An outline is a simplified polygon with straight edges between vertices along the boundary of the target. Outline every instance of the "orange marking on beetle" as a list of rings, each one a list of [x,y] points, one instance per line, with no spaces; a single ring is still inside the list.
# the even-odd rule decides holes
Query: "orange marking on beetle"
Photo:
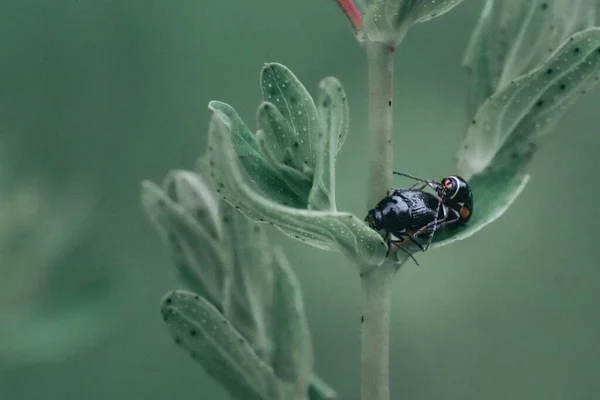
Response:
[[[465,207],[461,207],[460,211],[459,212],[460,216],[464,219],[468,218],[470,215],[471,214],[469,209]]]

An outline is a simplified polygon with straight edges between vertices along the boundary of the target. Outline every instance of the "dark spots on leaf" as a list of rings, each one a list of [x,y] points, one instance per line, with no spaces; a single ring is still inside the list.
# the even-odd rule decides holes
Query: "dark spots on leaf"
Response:
[[[212,151],[213,149],[213,147],[209,145],[208,148],[209,151]]]
[[[553,69],[552,68],[548,68],[546,71],[546,72],[547,75],[551,75],[553,73]]]
[[[221,190],[219,189],[216,190],[217,193],[221,193]]]
[[[388,106],[391,107],[392,106],[392,102],[391,98],[388,102]]]
[[[322,103],[323,107],[329,107],[331,103],[329,98],[325,98]]]
[[[555,26],[554,25],[550,25],[549,29],[551,30],[549,31],[554,31],[555,30]]]
[[[239,338],[239,342],[240,344],[244,344],[244,339],[243,338]]]
[[[177,345],[181,344],[181,339],[179,338],[175,338],[174,340]]]
[[[214,161],[210,160],[212,161],[209,161],[209,166],[211,166],[211,167],[215,165]]]
[[[539,100],[534,104],[538,107],[539,107],[543,106],[544,102],[545,101],[541,99]]]
[[[541,4],[541,8],[542,10],[546,10],[548,8],[548,4],[545,2]]]
[[[559,85],[559,88],[561,91],[566,89],[566,84],[563,83]]]
[[[296,104],[298,102],[298,98],[294,96],[290,96],[288,100],[290,104]]]
[[[193,337],[194,337],[198,334],[197,333],[196,331],[192,329],[192,330],[189,331],[189,334]]]
[[[511,154],[511,159],[514,161],[518,160],[519,156],[518,152],[514,151]]]
[[[600,47],[599,47],[596,49],[597,53],[600,53]]]
[[[224,219],[222,219],[224,223],[228,223],[229,219],[226,215],[225,217],[222,218]]]
[[[576,54],[580,52],[580,48],[579,47],[575,47],[577,48],[574,48],[573,52]]]
[[[364,323],[364,317],[365,316],[361,315],[361,324]]]
[[[194,298],[197,302],[198,301],[200,300],[200,296],[199,295],[195,295]]]
[[[260,227],[257,225],[255,225],[253,229],[255,233],[258,233],[260,231]]]
[[[261,218],[259,218],[260,223],[261,222],[265,222],[265,220]]]
[[[463,149],[468,150],[469,146],[468,145],[464,145],[463,148]]]
[[[472,125],[475,125],[476,124],[476,120],[474,118],[472,121]]]
[[[571,36],[569,39],[570,42],[574,40],[573,36],[572,38]]]
[[[298,148],[299,146],[299,142],[295,141],[292,146],[295,148]]]

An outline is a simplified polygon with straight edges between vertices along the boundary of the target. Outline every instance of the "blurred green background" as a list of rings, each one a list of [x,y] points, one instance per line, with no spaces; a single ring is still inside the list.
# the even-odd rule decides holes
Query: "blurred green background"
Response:
[[[366,71],[362,50],[351,36],[348,23],[332,0],[281,1],[123,0],[4,0],[0,6],[0,141],[13,149],[15,173],[37,174],[52,188],[77,179],[96,190],[97,202],[86,233],[62,259],[50,286],[56,300],[67,287],[81,289],[67,301],[85,304],[112,277],[123,277],[128,293],[101,315],[103,328],[118,323],[110,337],[74,357],[49,363],[4,366],[0,371],[0,400],[142,399],[227,399],[226,393],[171,341],[158,312],[158,302],[166,291],[176,287],[165,250],[140,209],[138,195],[141,179],[161,180],[170,168],[190,168],[205,146],[209,115],[207,102],[215,98],[232,104],[252,128],[260,97],[258,74],[263,62],[276,61],[287,65],[313,91],[321,78],[331,74],[341,79],[348,93],[351,110],[351,132],[338,160],[338,206],[363,216],[366,209]],[[600,90],[587,94],[564,118],[534,162],[530,186],[502,218],[468,240],[418,256],[422,267],[408,263],[396,278],[392,312],[391,375],[393,399],[596,399],[600,390],[600,299],[598,173]],[[454,158],[465,123],[466,78],[459,62],[481,8],[481,2],[469,0],[445,16],[414,28],[396,53],[396,169],[435,179],[453,172]],[[274,231],[271,236],[284,246],[302,284],[314,341],[317,372],[347,400],[359,399],[359,280],[356,272],[341,255],[303,247]]]

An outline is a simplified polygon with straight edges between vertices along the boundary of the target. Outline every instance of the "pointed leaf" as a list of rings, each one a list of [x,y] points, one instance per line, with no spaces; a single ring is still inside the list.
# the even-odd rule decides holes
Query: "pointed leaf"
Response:
[[[302,206],[306,204],[306,199],[299,198],[297,194],[292,191],[287,183],[278,172],[278,171],[271,166],[261,153],[259,145],[255,137],[241,120],[233,108],[227,104],[215,101],[211,101],[208,106],[212,111],[220,115],[227,123],[228,127],[231,131],[231,142],[236,152],[241,170],[250,177],[256,189],[266,196],[291,205]]]
[[[283,381],[294,383],[298,393],[306,393],[311,377],[313,364],[312,355],[312,347],[307,319],[305,314],[300,286],[292,270],[283,253],[280,249],[276,249],[274,253],[275,259],[275,282],[273,294],[273,319],[272,323],[273,337],[273,359],[272,363],[274,371]]]
[[[557,48],[574,33],[594,26],[595,16],[596,0],[549,1],[545,0],[524,1],[520,0],[487,0],[483,12],[471,38],[463,63],[471,79],[469,102],[469,115],[473,116],[481,104],[496,91],[505,87],[508,83],[545,62]]]
[[[335,162],[338,152],[346,137],[348,130],[348,109],[346,95],[340,82],[336,78],[330,77],[320,81],[319,88],[318,112],[322,125],[323,133],[317,142],[316,161],[313,187],[309,199],[309,207],[318,210],[336,210],[335,195]]]
[[[273,104],[281,114],[287,123],[287,128],[294,132],[299,143],[299,147],[302,151],[302,161],[305,174],[310,176],[315,167],[316,158],[316,144],[319,137],[322,133],[316,108],[311,96],[295,75],[286,67],[277,63],[269,63],[264,66],[261,72],[261,85],[264,101]]]
[[[245,400],[272,400],[277,399],[277,381],[271,368],[260,359],[241,335],[237,332],[223,315],[205,299],[193,293],[182,291],[176,291],[167,295],[162,302],[161,311],[164,320],[176,343],[202,365],[207,373],[222,384],[225,389],[236,399]]]
[[[481,107],[467,133],[462,151],[459,157],[459,172],[468,179],[471,175],[479,173],[485,169],[489,172],[498,171],[516,165],[525,165],[538,147],[540,142],[569,107],[584,93],[597,83],[600,72],[600,29],[595,28],[576,34],[569,40],[543,65],[511,83],[503,90],[495,94]]]
[[[338,212],[321,212],[289,207],[275,202],[263,196],[248,185],[241,174],[230,138],[231,133],[222,115],[215,114],[211,120],[209,135],[209,155],[211,167],[211,178],[218,184],[220,193],[226,201],[238,208],[251,218],[263,222],[268,221],[288,235],[322,249],[336,249],[348,255],[362,264],[378,265],[383,262],[387,247],[379,234],[369,228],[360,220],[351,214]]]
[[[220,308],[222,307],[221,298],[224,285],[228,275],[230,262],[227,258],[228,254],[222,250],[218,242],[180,206],[172,201],[158,186],[147,181],[142,184],[141,200],[145,210],[153,223],[168,245],[174,260],[178,272],[189,288],[205,297]]]

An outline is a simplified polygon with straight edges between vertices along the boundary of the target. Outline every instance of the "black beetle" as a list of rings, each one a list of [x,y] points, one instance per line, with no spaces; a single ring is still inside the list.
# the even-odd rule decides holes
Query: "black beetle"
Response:
[[[452,229],[464,224],[470,219],[473,211],[473,195],[469,185],[464,179],[458,176],[447,176],[439,182],[416,178],[406,174],[394,172],[394,174],[405,176],[421,182],[421,186],[417,189],[418,183],[407,189],[390,189],[386,197],[367,213],[365,220],[372,229],[385,232],[385,238],[388,244],[388,253],[392,244],[406,252],[416,261],[410,252],[401,245],[407,237],[412,242],[422,251],[427,250],[436,231],[443,228]],[[424,247],[416,238],[429,234],[428,244]],[[436,191],[435,195],[423,190],[427,185]],[[390,240],[391,235],[395,236],[397,240]]]

